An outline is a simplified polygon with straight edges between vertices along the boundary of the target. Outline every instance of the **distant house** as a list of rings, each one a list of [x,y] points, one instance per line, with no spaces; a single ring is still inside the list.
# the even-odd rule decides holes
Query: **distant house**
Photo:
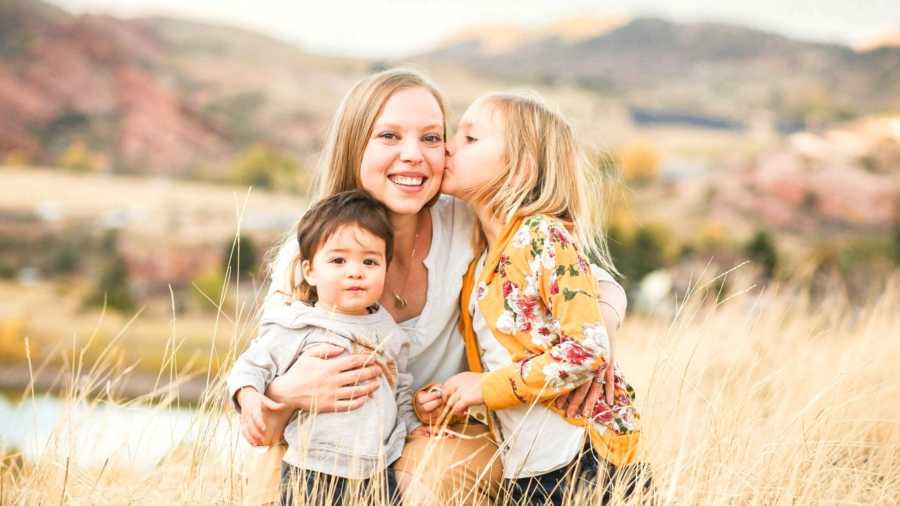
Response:
[[[671,125],[729,131],[741,131],[745,129],[745,125],[740,122],[726,118],[682,111],[661,109],[653,109],[634,106],[629,106],[629,112],[633,123],[640,126],[664,126]]]

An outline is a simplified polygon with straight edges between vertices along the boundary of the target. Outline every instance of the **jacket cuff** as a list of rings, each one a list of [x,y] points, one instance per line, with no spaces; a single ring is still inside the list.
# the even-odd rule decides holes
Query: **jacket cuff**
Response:
[[[503,409],[525,404],[527,402],[516,395],[516,382],[509,372],[508,368],[502,368],[491,372],[483,374],[481,380],[482,395],[486,406],[490,409],[494,410]]]

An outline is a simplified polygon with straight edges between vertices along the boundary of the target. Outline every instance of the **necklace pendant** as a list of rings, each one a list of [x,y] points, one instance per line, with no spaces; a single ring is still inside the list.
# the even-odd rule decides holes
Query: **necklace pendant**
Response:
[[[402,296],[395,292],[392,292],[393,298],[394,298],[394,302],[396,307],[401,309],[406,307],[407,306],[407,302]]]

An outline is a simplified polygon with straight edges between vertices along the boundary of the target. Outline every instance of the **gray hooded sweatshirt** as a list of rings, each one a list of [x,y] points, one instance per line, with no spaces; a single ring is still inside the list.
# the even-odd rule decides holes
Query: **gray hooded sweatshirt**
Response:
[[[267,302],[257,337],[235,363],[228,379],[228,390],[231,400],[242,387],[251,386],[262,394],[275,378],[285,373],[303,351],[316,344],[327,343],[342,347],[349,353],[369,353],[384,372],[378,379],[380,386],[360,408],[352,411],[316,414],[298,411],[288,423],[284,435],[289,447],[283,461],[300,468],[353,479],[368,478],[399,458],[407,433],[419,425],[412,406],[411,376],[406,369],[410,344],[407,336],[396,324],[388,312],[381,306],[375,313],[359,316],[331,313],[299,301],[289,302],[274,296]]]

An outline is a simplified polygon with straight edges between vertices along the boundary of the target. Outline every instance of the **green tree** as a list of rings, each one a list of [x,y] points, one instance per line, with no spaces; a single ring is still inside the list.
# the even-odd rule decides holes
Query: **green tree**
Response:
[[[115,232],[109,232],[102,241],[100,264],[93,282],[94,286],[85,301],[86,306],[101,306],[105,303],[108,308],[125,312],[133,310],[135,306],[134,298],[130,288],[127,267],[125,260],[118,248],[118,238]]]
[[[778,255],[774,241],[768,232],[760,230],[745,244],[744,251],[748,258],[760,266],[763,270],[763,274],[768,280],[773,277],[778,265]]]
[[[223,257],[223,272],[229,272],[232,276],[237,275],[241,277],[253,276],[258,260],[258,254],[257,249],[253,242],[249,237],[241,235],[237,237],[237,241],[230,241],[225,245]]]
[[[900,219],[895,224],[893,228],[891,247],[892,256],[895,264],[900,265]]]
[[[258,188],[293,192],[297,193],[307,191],[309,184],[308,175],[302,168],[300,163],[290,155],[264,145],[255,145],[243,151],[233,163],[229,177],[230,181],[236,184],[252,186]]]

